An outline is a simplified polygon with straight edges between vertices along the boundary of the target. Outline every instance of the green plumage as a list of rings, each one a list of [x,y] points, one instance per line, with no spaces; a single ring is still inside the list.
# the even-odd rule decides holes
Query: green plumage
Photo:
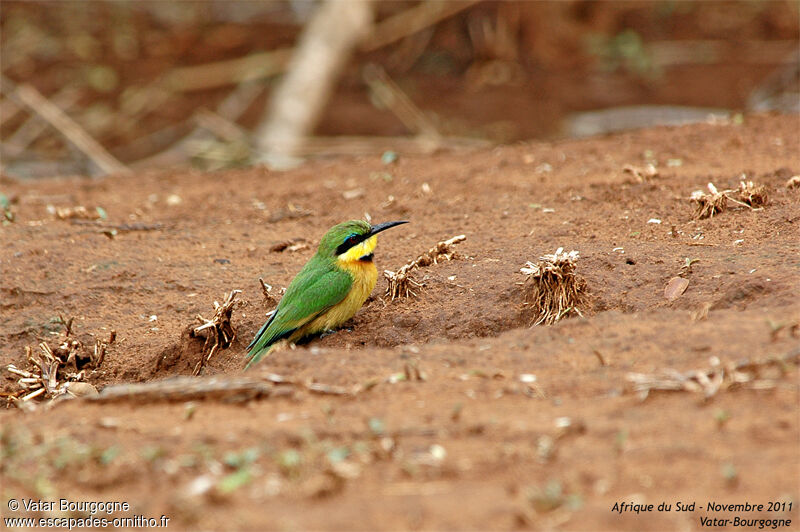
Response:
[[[272,316],[260,329],[248,348],[248,368],[269,354],[273,346],[281,340],[296,342],[304,336],[318,332],[323,328],[334,327],[351,316],[364,301],[375,282],[375,268],[371,262],[371,247],[365,259],[371,271],[371,283],[366,290],[363,283],[358,285],[362,297],[351,297],[346,305],[351,311],[338,310],[336,315],[326,313],[347,298],[354,286],[354,275],[339,266],[339,257],[368,239],[374,248],[374,235],[386,229],[405,222],[388,222],[374,226],[364,221],[352,220],[334,226],[322,238],[317,251],[292,281]],[[321,321],[314,322],[319,317]],[[353,301],[357,302],[351,307]]]
[[[353,280],[349,274],[337,267],[335,250],[353,232],[360,234],[370,231],[370,226],[367,222],[351,221],[333,227],[323,237],[316,253],[306,264],[290,284],[271,318],[262,326],[249,346],[247,369],[268,354],[271,346],[282,339],[290,337],[295,331],[344,299],[352,286]]]
[[[267,354],[271,345],[284,338],[288,338],[295,331],[344,299],[354,281],[347,272],[337,269],[334,264],[317,254],[309,261],[291,283],[271,318],[260,328],[249,348],[247,368],[257,362]]]

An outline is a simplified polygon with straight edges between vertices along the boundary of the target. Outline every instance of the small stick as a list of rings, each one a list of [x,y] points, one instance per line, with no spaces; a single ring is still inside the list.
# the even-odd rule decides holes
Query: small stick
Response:
[[[20,399],[21,402],[26,402],[44,393],[47,390],[43,387],[41,387],[25,396]]]
[[[7,367],[7,371],[15,374],[25,378],[32,378],[39,379],[34,374],[28,371],[18,369],[12,364]]]
[[[93,220],[71,219],[70,222],[73,225],[83,225],[95,227],[108,230],[114,230],[126,232],[131,231],[144,231],[159,230],[163,228],[164,224],[158,222],[150,224],[142,223],[128,223],[116,224],[104,223],[97,220]]]
[[[89,158],[106,174],[131,172],[128,168],[111,155],[108,151],[93,138],[76,122],[62,111],[59,107],[43,96],[32,86],[25,84],[16,85],[6,78],[1,77],[2,84],[8,88],[4,91],[11,97],[18,100],[45,120]]]
[[[424,113],[388,75],[381,66],[374,64],[368,64],[363,71],[364,80],[377,98],[411,131],[421,136],[437,140],[440,136],[436,128]]]
[[[187,159],[186,153],[189,146],[195,141],[209,139],[210,133],[198,126],[192,129],[190,133],[162,151],[133,163],[134,168],[164,167],[177,164]],[[242,83],[227,96],[216,108],[216,113],[223,118],[233,123],[246,111],[253,102],[263,92],[263,85],[252,81]]]
[[[242,127],[212,111],[207,109],[200,109],[195,113],[194,118],[198,126],[213,133],[223,140],[231,142],[244,142],[249,144],[250,140],[248,134]]]
[[[366,38],[360,46],[361,50],[367,52],[375,50],[412,34],[416,33],[458,13],[476,4],[480,0],[467,0],[455,2],[446,2],[436,1],[422,2],[416,6],[386,19],[375,25],[371,35]]]
[[[193,66],[175,68],[166,77],[164,85],[172,90],[186,92],[209,89],[272,77],[284,72],[293,52],[293,48],[281,48],[274,50],[260,52],[237,58]]]
[[[34,114],[24,123],[8,138],[4,141],[7,156],[12,157],[16,157],[23,153],[47,128],[48,123],[42,119],[38,114]],[[63,88],[51,98],[52,103],[63,109],[68,110],[77,102],[81,95],[81,91],[71,86],[67,86]]]
[[[258,279],[261,286],[262,292],[265,299],[270,302],[275,303],[276,299],[271,293],[272,285],[267,285],[260,276]]]

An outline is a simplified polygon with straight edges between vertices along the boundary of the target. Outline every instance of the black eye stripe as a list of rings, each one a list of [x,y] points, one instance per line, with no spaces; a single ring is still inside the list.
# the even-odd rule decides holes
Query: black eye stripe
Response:
[[[338,246],[335,253],[339,255],[345,252],[352,247],[362,242],[371,235],[366,234],[366,235],[351,234],[345,239],[343,243]]]

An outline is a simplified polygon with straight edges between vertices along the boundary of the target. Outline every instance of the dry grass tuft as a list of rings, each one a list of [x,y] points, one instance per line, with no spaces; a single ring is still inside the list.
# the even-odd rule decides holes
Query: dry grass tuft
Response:
[[[726,209],[728,198],[724,192],[719,192],[712,182],[707,184],[709,193],[705,193],[701,190],[694,191],[691,195],[690,200],[696,203],[696,207],[695,218],[700,219],[710,218]]]
[[[758,210],[768,203],[767,187],[762,185],[757,185],[750,181],[742,180],[737,190],[726,190],[720,191],[710,182],[707,186],[709,193],[705,193],[701,190],[694,191],[689,199],[696,204],[695,218],[700,219],[710,218],[726,209],[729,201],[754,210]]]
[[[108,345],[115,341],[116,333],[112,330],[108,341],[95,339],[93,347],[87,347],[85,343],[72,334],[73,319],[65,320],[61,316],[61,322],[64,326],[64,338],[54,349],[46,341],[38,344],[40,352],[36,352],[30,347],[26,347],[28,369],[21,369],[12,364],[6,367],[7,371],[16,377],[20,390],[7,396],[9,401],[21,408],[30,407],[30,401],[36,398],[54,400],[68,393],[74,396],[96,393],[94,387],[85,382],[88,370],[94,371],[102,365]]]
[[[411,288],[421,288],[423,284],[413,279],[411,272],[416,269],[428,266],[432,264],[436,264],[441,260],[451,260],[456,258],[456,254],[452,247],[455,244],[464,241],[467,237],[464,235],[458,235],[448,240],[439,242],[435,246],[403,266],[396,272],[385,270],[384,275],[388,282],[388,286],[385,296],[389,297],[393,300],[399,297],[417,296]]]
[[[191,336],[198,337],[205,337],[205,341],[200,359],[194,368],[193,375],[198,376],[218,348],[224,349],[228,348],[237,335],[231,324],[231,316],[237,302],[235,300],[241,290],[232,290],[221,306],[217,301],[214,301],[215,315],[211,320],[207,320],[200,315],[195,318],[202,323],[191,330]]]
[[[527,276],[524,286],[525,300],[524,304],[533,314],[533,325],[545,324],[549,325],[558,321],[572,312],[580,314],[578,307],[586,287],[585,280],[575,274],[576,264],[579,257],[579,252],[574,250],[567,253],[561,247],[554,254],[542,256],[537,264],[529,262],[520,271]]]
[[[767,204],[768,198],[766,187],[763,185],[756,185],[751,181],[741,181],[737,192],[739,201],[740,201],[752,207],[759,207]]]

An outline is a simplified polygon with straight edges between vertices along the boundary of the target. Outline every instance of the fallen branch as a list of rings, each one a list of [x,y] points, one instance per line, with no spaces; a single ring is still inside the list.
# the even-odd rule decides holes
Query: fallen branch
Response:
[[[777,368],[781,374],[785,374],[787,364],[793,363],[797,364],[800,359],[800,347],[780,357],[772,357],[758,360],[746,359],[724,365],[715,357],[710,358],[710,368],[681,372],[671,369],[662,370],[659,374],[628,373],[626,379],[633,383],[633,391],[637,393],[642,400],[646,399],[651,391],[687,391],[695,393],[703,392],[705,399],[712,397],[721,389],[728,389],[734,386],[747,386],[753,389],[768,389],[776,387],[774,379],[763,379],[759,378],[764,370],[771,367]]]
[[[139,231],[148,231],[159,230],[163,228],[164,224],[159,222],[149,223],[138,222],[117,224],[105,223],[94,220],[76,219],[71,219],[70,223],[74,225],[82,225],[100,228],[106,230],[114,230],[122,232]]]
[[[224,377],[218,376],[202,378],[184,376],[163,380],[143,383],[112,385],[102,390],[98,396],[88,399],[94,402],[108,403],[107,402],[131,401],[137,404],[149,402],[180,402],[192,400],[218,400],[226,402],[245,402],[253,399],[275,395],[275,385],[262,379],[239,377]]]
[[[115,158],[101,145],[84,130],[80,125],[67,115],[57,106],[43,96],[33,87],[26,84],[16,85],[3,76],[1,80],[6,94],[25,105],[30,111],[39,115],[96,164],[105,174],[118,173],[129,173],[129,169]]]
[[[393,300],[399,297],[403,297],[416,296],[412,289],[424,286],[412,278],[410,274],[413,270],[433,264],[437,264],[439,260],[452,260],[457,254],[450,248],[455,244],[464,241],[467,237],[464,235],[458,235],[448,240],[437,243],[435,246],[403,266],[396,273],[385,269],[384,276],[388,280],[388,284],[385,296],[389,297]]]
[[[199,377],[182,376],[152,382],[114,385],[106,387],[96,396],[86,398],[90,401],[103,403],[129,401],[139,404],[149,402],[183,402],[193,400],[202,400],[238,403],[268,397],[283,397],[293,395],[298,389],[317,394],[341,396],[353,396],[361,392],[362,388],[356,387],[352,389],[346,387],[313,382],[303,383],[272,373],[268,373],[258,377],[231,377],[227,376]]]

